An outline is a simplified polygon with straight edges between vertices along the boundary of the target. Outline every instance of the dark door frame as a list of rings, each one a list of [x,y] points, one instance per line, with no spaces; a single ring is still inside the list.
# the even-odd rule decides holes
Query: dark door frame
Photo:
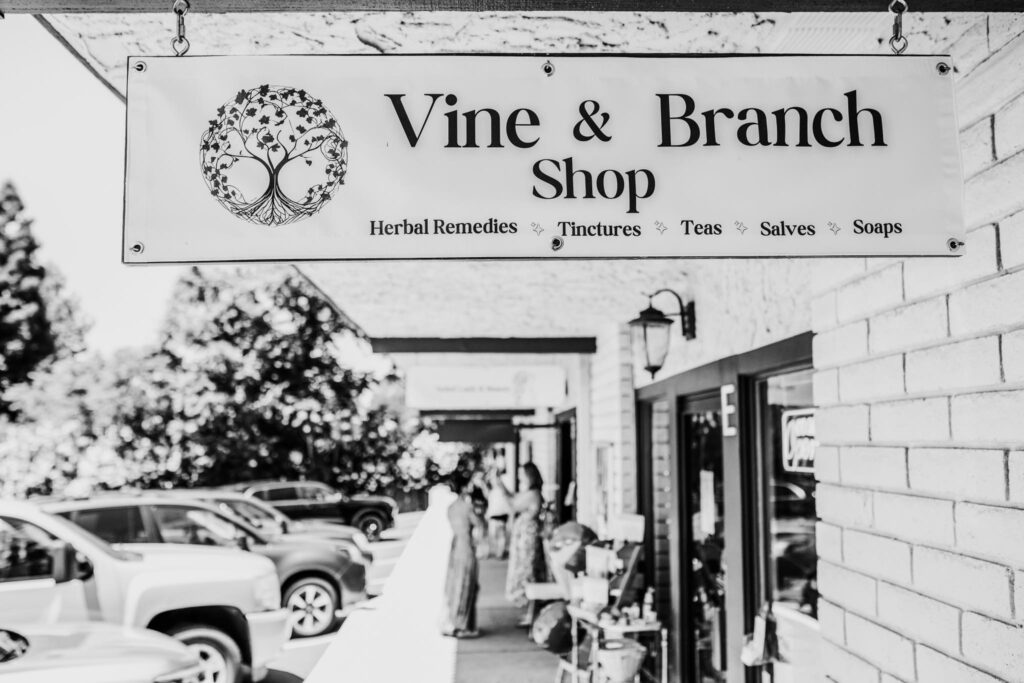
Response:
[[[726,500],[741,502],[726,507],[725,524],[726,543],[725,558],[726,566],[736,568],[727,576],[727,657],[730,683],[753,683],[757,672],[753,669],[744,670],[738,659],[744,635],[750,632],[758,606],[762,543],[758,505],[763,499],[759,491],[757,462],[756,379],[776,371],[811,363],[813,333],[806,332],[751,351],[725,358],[656,382],[635,391],[638,417],[650,413],[650,405],[661,400],[669,403],[670,449],[674,456],[672,480],[683,484],[678,460],[682,452],[679,417],[686,398],[717,391],[731,384],[735,389],[731,404],[737,408],[731,422],[737,427],[735,436],[723,435],[724,481]],[[679,530],[688,528],[689,520],[682,519],[682,506],[678,488],[673,486],[670,515],[674,532],[670,534],[672,623],[673,627],[672,669],[682,673],[681,658],[685,623],[683,607],[686,597],[682,559],[686,546]],[[638,507],[648,519],[652,519],[650,481],[652,451],[649,435],[637,433],[637,469],[647,479],[638,488]],[[637,422],[638,432],[643,428],[650,429],[650,421],[640,417]]]
[[[558,498],[556,504],[558,519],[561,523],[571,521],[567,515],[568,508],[565,504],[568,486],[577,479],[577,467],[576,408],[571,408],[559,413],[554,416],[554,421],[557,426],[556,439],[556,475],[559,488]],[[577,489],[572,509],[572,521],[576,516],[577,506],[574,502],[578,499],[579,493]]]

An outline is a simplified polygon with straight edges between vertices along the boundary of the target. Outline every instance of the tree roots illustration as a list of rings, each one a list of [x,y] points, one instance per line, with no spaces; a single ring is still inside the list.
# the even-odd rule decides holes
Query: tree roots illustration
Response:
[[[285,225],[315,215],[332,197],[344,180],[347,169],[347,142],[336,119],[320,101],[301,89],[279,86],[262,85],[252,89],[239,91],[233,99],[220,107],[201,140],[201,170],[211,194],[233,214],[251,222],[271,226]],[[288,165],[299,161],[321,173],[300,198],[289,196],[282,187],[282,173]],[[266,172],[266,187],[257,197],[255,192],[244,193],[232,179],[240,163],[248,160],[258,163]]]

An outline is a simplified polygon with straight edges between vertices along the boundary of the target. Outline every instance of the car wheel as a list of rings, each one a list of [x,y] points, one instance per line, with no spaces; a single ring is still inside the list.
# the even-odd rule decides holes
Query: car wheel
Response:
[[[385,528],[386,524],[385,519],[379,513],[367,513],[358,517],[355,522],[355,526],[371,541],[375,542],[379,540],[381,535]]]
[[[190,625],[170,630],[168,634],[186,645],[199,657],[202,670],[201,683],[241,683],[243,679],[241,650],[235,640],[219,629],[204,626]]]
[[[297,637],[311,637],[321,635],[331,629],[335,622],[335,615],[340,605],[338,591],[326,580],[314,577],[303,577],[290,584],[285,591],[282,604],[289,610],[293,635]]]

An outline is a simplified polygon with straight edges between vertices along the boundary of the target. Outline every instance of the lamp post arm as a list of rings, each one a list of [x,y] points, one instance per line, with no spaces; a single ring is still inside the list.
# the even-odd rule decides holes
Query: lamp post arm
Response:
[[[669,293],[674,296],[679,305],[679,313],[669,314],[670,315],[675,315],[682,316],[686,305],[680,295],[674,290],[667,288],[662,288],[648,295],[650,299],[662,293]]]
[[[680,319],[680,331],[685,339],[694,339],[696,335],[695,314],[694,301],[684,302],[683,298],[674,290],[667,288],[662,288],[648,295],[650,301],[657,295],[664,293],[669,293],[675,298],[679,305],[679,312],[665,314],[669,316],[678,316]]]

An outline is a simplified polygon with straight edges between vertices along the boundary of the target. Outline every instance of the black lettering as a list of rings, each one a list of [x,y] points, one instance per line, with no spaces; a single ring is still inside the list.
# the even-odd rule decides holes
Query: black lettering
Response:
[[[560,168],[559,162],[552,159],[543,159],[534,163],[533,168],[533,174],[537,179],[550,185],[553,190],[554,194],[549,197],[542,195],[538,190],[536,185],[534,185],[532,193],[535,197],[542,199],[554,199],[561,196],[563,189],[562,185],[559,180],[552,176],[548,175],[541,169],[541,165],[545,163],[553,164],[556,169]]]
[[[800,107],[787,107],[789,108],[780,109],[773,111],[776,125],[776,139],[775,146],[789,146],[787,135],[786,114],[789,112],[796,112],[798,121],[799,131],[797,147],[809,147],[808,136],[808,114],[806,110]]]
[[[443,95],[439,94],[425,94],[425,96],[431,98],[429,109],[420,126],[418,132],[414,130],[410,119],[402,101],[404,94],[386,94],[385,96],[390,100],[409,143],[411,147],[416,147],[422,133],[431,114],[435,103]]]
[[[649,198],[654,194],[656,183],[655,175],[650,171],[646,169],[639,169],[637,170],[630,170],[626,174],[629,191],[629,209],[626,213],[638,213],[637,208],[638,200]],[[643,194],[640,194],[640,184],[637,178],[643,178]]]
[[[518,129],[519,126],[530,127],[534,127],[538,126],[540,122],[538,116],[532,109],[520,108],[513,111],[509,117],[507,122],[506,129],[507,136],[510,142],[515,146],[519,148],[529,148],[535,146],[539,140],[538,136],[531,141],[527,141],[521,138]],[[527,121],[523,123],[518,121],[520,113],[525,113],[527,117]]]
[[[501,118],[496,110],[489,108],[468,111],[463,114],[466,122],[466,141],[464,147],[471,148],[479,147],[476,142],[477,136],[477,127],[476,122],[479,115],[486,113],[490,119],[490,129],[491,137],[488,147],[493,148],[499,148],[503,147],[501,140]]]
[[[738,138],[742,145],[751,146],[767,146],[771,144],[768,136],[767,127],[767,117],[764,111],[756,108],[745,108],[739,112],[737,118],[746,122],[748,112],[752,112],[756,118],[756,122],[748,122],[741,125],[737,132]],[[751,141],[749,134],[750,129],[757,129],[757,137],[756,141]]]
[[[860,140],[859,119],[861,114],[867,113],[871,120],[873,133],[873,139],[872,146],[886,146],[884,139],[882,120],[881,114],[876,110],[870,108],[858,109],[857,102],[857,90],[852,90],[844,93],[848,104],[848,119],[850,130],[850,139],[849,146],[863,146]]]
[[[697,123],[688,117],[694,112],[695,104],[692,98],[684,94],[658,94],[660,105],[661,141],[658,147],[680,147],[691,146],[700,140],[700,129]],[[673,143],[672,126],[672,120],[680,121],[685,124],[689,132],[689,136],[685,142]],[[670,98],[682,98],[684,110],[681,115],[673,116]]]
[[[701,113],[705,120],[706,132],[706,139],[705,146],[719,146],[716,134],[715,121],[715,117],[720,114],[729,119],[733,118],[734,114],[732,110],[727,108],[709,110]]]
[[[813,134],[817,143],[826,147],[836,147],[842,144],[843,140],[841,137],[838,141],[833,141],[827,138],[823,130],[822,120],[825,113],[829,111],[837,122],[842,121],[842,114],[838,110],[831,108],[825,108],[816,113],[813,120]]]

